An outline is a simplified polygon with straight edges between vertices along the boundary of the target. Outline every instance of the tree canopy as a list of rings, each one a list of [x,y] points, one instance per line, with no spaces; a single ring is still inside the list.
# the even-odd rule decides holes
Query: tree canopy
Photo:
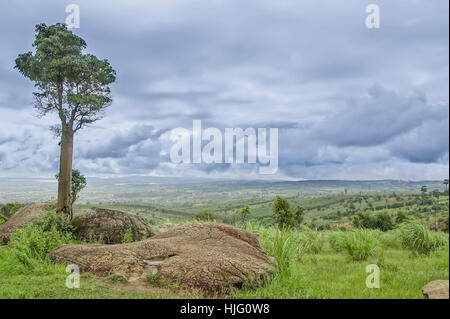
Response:
[[[62,128],[69,128],[75,132],[84,126],[102,118],[102,110],[111,103],[110,90],[109,85],[115,81],[116,73],[107,60],[101,60],[90,54],[83,54],[82,50],[86,47],[86,41],[69,31],[65,24],[58,23],[53,25],[40,24],[36,26],[36,36],[33,45],[35,53],[29,52],[19,55],[15,62],[15,67],[26,77],[35,82],[37,92],[33,93],[35,100],[35,107],[42,117],[51,112],[56,112],[61,120]],[[60,134],[61,127],[56,127],[55,131]]]

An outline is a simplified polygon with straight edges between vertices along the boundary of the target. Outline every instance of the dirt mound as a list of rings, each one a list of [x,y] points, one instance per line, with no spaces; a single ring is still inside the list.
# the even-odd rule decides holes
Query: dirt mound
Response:
[[[157,228],[158,233],[162,233],[173,229],[181,226],[174,224],[170,223],[166,223],[159,226]]]
[[[93,211],[76,216],[72,221],[72,223],[75,227],[75,235],[78,240],[95,240],[102,239],[103,243],[112,244],[122,243],[127,232],[131,233],[133,241],[139,241],[155,235],[157,231],[146,220],[139,216],[125,212],[115,210],[99,208],[95,208]]]
[[[9,240],[10,235],[15,231],[15,229],[25,225],[32,221],[35,218],[43,216],[46,211],[50,209],[54,209],[56,206],[56,201],[46,201],[46,202],[27,205],[20,209],[4,224],[0,226],[0,240],[6,244]]]
[[[85,245],[63,245],[55,249],[51,255],[54,260],[73,263],[78,265],[82,271],[87,271],[99,276],[116,275],[122,276],[129,280],[142,278],[149,274],[159,273],[163,279],[168,280],[179,285],[208,293],[220,294],[225,293],[230,286],[257,285],[262,284],[262,279],[269,276],[271,271],[276,265],[275,259],[267,256],[257,236],[252,233],[227,225],[209,222],[205,222],[175,228],[159,234],[149,239],[128,244],[108,245],[91,244]]]

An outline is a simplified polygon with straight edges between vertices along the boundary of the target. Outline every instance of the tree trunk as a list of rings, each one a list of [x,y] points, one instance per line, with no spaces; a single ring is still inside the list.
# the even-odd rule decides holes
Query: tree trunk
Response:
[[[60,166],[58,184],[58,191],[57,212],[66,213],[72,219],[71,196],[71,183],[72,169],[73,147],[73,136],[74,134],[71,128],[63,126],[61,143],[60,160]]]

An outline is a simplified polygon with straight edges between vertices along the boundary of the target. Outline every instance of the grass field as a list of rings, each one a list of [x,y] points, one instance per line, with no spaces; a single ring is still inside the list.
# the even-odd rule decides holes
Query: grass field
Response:
[[[263,288],[231,290],[230,298],[409,298],[422,298],[421,288],[432,280],[449,278],[449,241],[448,234],[421,229],[426,232],[419,244],[409,246],[401,228],[386,233],[377,230],[331,231],[316,231],[305,228],[298,230],[281,230],[273,226],[265,226],[252,221],[241,226],[246,229],[258,231],[268,254],[276,258],[279,265],[272,278]],[[47,255],[53,247],[47,245],[35,255],[29,253],[29,248],[40,245],[34,244],[36,239],[31,237],[29,241],[20,245],[0,248],[0,298],[179,298],[198,298],[181,289],[153,287],[149,282],[136,286],[123,282],[114,277],[98,278],[86,273],[81,276],[79,289],[68,289],[65,285],[67,275],[65,265],[52,263]],[[380,288],[366,288],[366,279],[368,275],[365,268],[370,264],[376,264],[380,270]],[[420,251],[419,247],[428,247],[427,251]],[[25,263],[23,256],[24,251],[28,254]],[[52,234],[52,238],[59,235]]]

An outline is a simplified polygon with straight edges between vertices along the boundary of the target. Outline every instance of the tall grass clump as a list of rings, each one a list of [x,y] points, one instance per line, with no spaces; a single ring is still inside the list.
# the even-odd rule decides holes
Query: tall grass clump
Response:
[[[318,254],[322,251],[325,241],[325,237],[323,232],[316,231],[306,228],[304,230],[296,232],[298,244],[298,249],[300,254],[305,253],[309,253]]]
[[[272,244],[266,247],[268,254],[272,256],[277,260],[278,266],[278,271],[284,271],[288,269],[291,265],[292,261],[297,253],[294,240],[291,231],[285,228],[280,229],[274,228],[274,236]]]
[[[361,230],[357,230],[346,232],[341,233],[335,244],[338,249],[344,251],[355,261],[362,261],[367,259],[368,257],[373,256],[377,253],[379,243],[373,231],[362,229]]]
[[[64,215],[49,211],[44,216],[34,220],[30,224],[18,229],[11,235],[9,243],[10,248],[24,265],[32,267],[37,263],[50,262],[50,252],[57,247],[63,244],[74,243],[73,229],[68,218]]]
[[[243,228],[248,231],[257,232],[268,255],[273,257],[277,260],[278,266],[277,273],[288,271],[293,261],[297,256],[298,250],[297,251],[298,246],[294,237],[294,233],[290,228],[286,227],[262,226],[260,223],[252,221],[248,221],[243,224]]]
[[[420,224],[415,222],[408,222],[403,225],[400,229],[400,240],[403,247],[410,250],[415,254],[423,254],[427,255],[436,250],[440,247],[446,244],[445,234],[440,233],[428,230],[427,228]]]

